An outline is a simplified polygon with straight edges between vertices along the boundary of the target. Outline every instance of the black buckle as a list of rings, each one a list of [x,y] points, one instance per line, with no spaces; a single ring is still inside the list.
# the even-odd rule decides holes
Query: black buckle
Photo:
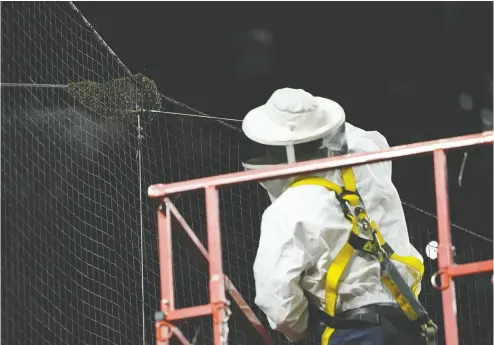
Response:
[[[377,246],[374,240],[363,238],[351,232],[350,237],[349,235],[348,243],[356,250],[362,251],[369,254],[376,255],[377,253]]]

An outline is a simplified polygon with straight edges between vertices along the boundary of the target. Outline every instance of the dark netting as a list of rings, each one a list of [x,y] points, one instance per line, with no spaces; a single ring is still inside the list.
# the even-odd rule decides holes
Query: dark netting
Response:
[[[2,2],[2,64],[1,69],[2,125],[2,242],[1,246],[2,294],[2,344],[141,344],[144,329],[150,338],[151,324],[142,325],[142,289],[141,276],[138,166],[136,158],[136,127],[132,122],[104,117],[67,93],[69,83],[82,82],[103,84],[131,76],[128,71],[99,39],[70,2]],[[111,100],[103,100],[111,108]]]
[[[70,3],[2,2],[2,280],[2,344],[150,344],[154,342],[154,311],[159,307],[159,279],[156,228],[156,206],[147,200],[145,193],[149,184],[182,180],[242,170],[239,159],[243,145],[237,128],[212,120],[142,112],[139,124],[135,110],[159,110],[178,113],[199,113],[173,100],[156,97],[158,86],[145,77],[131,74],[95,33]],[[253,183],[220,190],[224,269],[258,317],[266,324],[264,316],[253,304],[255,294],[252,267],[257,247],[260,217],[268,202],[266,194]],[[459,279],[456,286],[461,344],[492,344],[492,286],[487,275]],[[177,308],[208,303],[208,286],[207,269],[194,247],[174,223],[174,259],[176,300]],[[458,263],[492,258],[491,242],[456,226],[453,231]],[[437,238],[436,218],[405,204],[411,240],[424,256],[427,244]],[[202,191],[174,196],[175,204],[201,240],[206,244],[204,196]],[[426,270],[421,298],[443,332],[440,293],[432,288],[429,278],[436,269],[437,262],[426,258]],[[234,306],[230,324],[230,343],[240,345],[261,344]],[[177,323],[190,340],[197,334],[196,345],[211,343],[211,323],[208,317]],[[287,342],[273,334],[282,344]]]

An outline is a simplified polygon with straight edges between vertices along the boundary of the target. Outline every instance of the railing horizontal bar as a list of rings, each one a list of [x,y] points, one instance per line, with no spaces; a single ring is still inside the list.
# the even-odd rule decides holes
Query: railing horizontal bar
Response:
[[[430,141],[394,147],[385,150],[368,153],[360,153],[296,163],[275,166],[264,169],[239,172],[167,184],[157,184],[153,185],[148,188],[148,196],[151,198],[162,198],[168,195],[188,191],[201,189],[207,186],[214,186],[218,187],[236,184],[291,176],[349,166],[354,166],[364,164],[373,163],[408,156],[423,154],[432,152],[436,150],[445,150],[491,143],[494,141],[494,136],[493,131],[488,131],[483,133]]]
[[[212,306],[209,304],[203,305],[184,308],[172,310],[166,313],[166,320],[169,321],[180,320],[197,317],[208,315],[212,314]]]
[[[479,273],[492,272],[494,269],[494,260],[485,260],[487,261],[482,261],[469,263],[449,266],[447,270],[449,277],[455,277],[475,274]]]

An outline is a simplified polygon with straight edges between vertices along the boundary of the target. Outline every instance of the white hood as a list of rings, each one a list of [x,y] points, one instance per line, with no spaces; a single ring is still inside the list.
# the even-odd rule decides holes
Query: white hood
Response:
[[[346,122],[341,125],[338,129],[329,135],[323,138],[321,150],[326,150],[325,156],[329,157],[351,153],[378,151],[389,147],[385,138],[378,131],[365,131]],[[258,183],[268,192],[271,202],[274,202],[283,192],[291,180],[296,177],[287,178],[265,181]],[[270,162],[266,156],[250,159],[242,163],[243,167],[247,170],[256,170],[280,164],[274,164]],[[324,172],[308,174],[307,175],[324,177]],[[319,154],[316,158],[322,158]]]

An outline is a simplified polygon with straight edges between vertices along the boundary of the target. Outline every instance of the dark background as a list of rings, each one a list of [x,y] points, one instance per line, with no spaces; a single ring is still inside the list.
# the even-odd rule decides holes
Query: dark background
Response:
[[[347,121],[368,130],[377,130],[384,134],[391,146],[479,132],[489,126],[482,123],[480,115],[485,108],[492,127],[492,63],[493,59],[492,2],[292,2],[286,3],[264,2],[207,3],[197,2],[123,2],[118,4],[106,2],[79,2],[78,6],[110,46],[134,73],[140,72],[155,80],[161,92],[213,116],[241,119],[249,110],[266,102],[274,90],[284,87],[302,88],[315,95],[330,98],[340,103],[346,111]],[[451,153],[449,161],[453,220],[492,238],[492,148],[479,148],[469,153],[461,189],[457,182],[463,152]],[[395,179],[403,198],[430,211],[435,210],[431,160],[413,158],[394,164]],[[462,93],[473,101],[472,109],[460,107]]]
[[[400,131],[389,140],[396,145],[411,140],[442,137],[480,130],[478,116],[466,116],[458,111],[458,97],[462,91],[474,95],[476,107],[492,106],[492,95],[489,91],[489,79],[492,75],[492,4],[488,2],[360,3],[327,2],[251,3],[128,2],[116,4],[107,2],[79,2],[78,6],[121,59],[135,72],[143,72],[157,83],[163,93],[213,115],[241,119],[249,109],[265,102],[274,90],[285,86],[308,89],[313,94],[333,98],[345,107],[349,121],[365,127],[375,127],[387,132]],[[265,29],[266,41],[249,36],[248,29]]]

